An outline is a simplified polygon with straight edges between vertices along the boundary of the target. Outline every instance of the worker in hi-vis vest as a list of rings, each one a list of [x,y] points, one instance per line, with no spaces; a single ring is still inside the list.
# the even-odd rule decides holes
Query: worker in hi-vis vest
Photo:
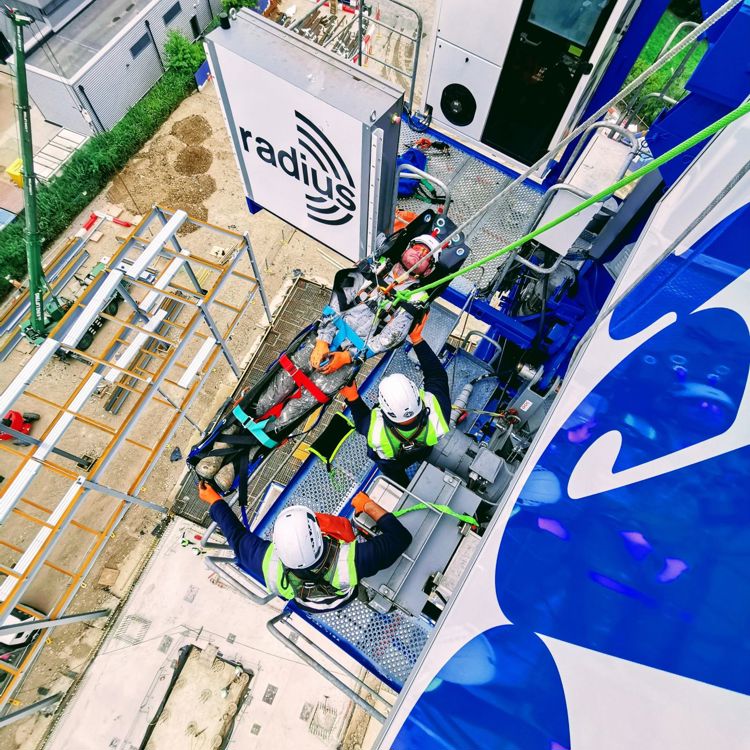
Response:
[[[367,437],[368,454],[386,476],[406,488],[408,483],[406,469],[413,464],[426,458],[437,441],[449,431],[448,422],[451,406],[448,376],[439,359],[421,336],[427,319],[426,315],[409,336],[424,376],[424,386],[422,391],[404,374],[390,374],[381,380],[378,391],[379,404],[371,411],[360,397],[354,384],[341,390],[342,395],[349,405],[357,431]]]
[[[356,597],[358,581],[393,565],[412,542],[411,535],[398,519],[360,491],[351,502],[355,512],[370,515],[381,533],[363,542],[355,543],[355,535],[349,519],[314,512],[305,506],[289,506],[281,511],[275,521],[271,542],[245,529],[230,507],[212,487],[202,481],[199,486],[199,497],[210,505],[210,517],[217,523],[236,557],[236,562],[241,569],[264,583],[268,591],[297,604],[308,611],[329,611],[343,606]]]

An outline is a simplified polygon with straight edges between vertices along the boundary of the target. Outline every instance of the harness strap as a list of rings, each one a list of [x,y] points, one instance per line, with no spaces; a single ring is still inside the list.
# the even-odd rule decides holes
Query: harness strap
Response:
[[[375,356],[375,353],[367,346],[365,342],[356,332],[353,328],[346,323],[341,315],[337,315],[334,309],[327,305],[323,310],[323,314],[328,316],[332,315],[336,316],[333,323],[337,329],[337,333],[334,338],[331,345],[331,349],[340,349],[348,341],[351,345],[355,347],[360,355],[364,353],[368,358]]]
[[[478,526],[478,522],[473,517],[458,513],[448,506],[441,504],[434,504],[426,502],[421,502],[412,506],[400,509],[393,512],[394,517],[399,517],[414,511],[431,509],[445,515],[453,517],[462,522],[474,526]]]
[[[264,432],[264,428],[271,420],[266,418],[260,422],[255,422],[238,404],[233,410],[233,414],[240,424],[246,429],[263,445],[268,448],[275,448],[279,443],[271,438]]]
[[[308,391],[320,404],[327,404],[331,399],[317,386],[313,382],[308,376],[297,367],[294,364],[284,352],[279,359],[280,364],[298,386]]]

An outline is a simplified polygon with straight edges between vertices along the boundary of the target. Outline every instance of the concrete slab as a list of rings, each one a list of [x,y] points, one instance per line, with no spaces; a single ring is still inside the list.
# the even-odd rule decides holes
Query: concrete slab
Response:
[[[224,586],[205,567],[202,557],[179,545],[183,534],[190,539],[202,529],[179,519],[168,527],[160,544],[80,686],[47,745],[47,750],[97,750],[104,748],[135,750],[140,744],[165,695],[181,648],[192,643],[204,650],[213,645],[222,659],[238,663],[255,675],[250,684],[250,695],[240,708],[227,750],[249,750],[273,748],[307,749],[337,746],[351,715],[351,703],[327,681],[295,657],[268,633],[264,624],[280,611],[276,605],[259,607]],[[338,653],[342,664],[360,674],[353,661],[312,630],[310,635],[330,653]],[[185,734],[171,746],[189,747]]]
[[[163,704],[153,721],[150,735],[144,750],[172,750],[180,745],[188,736],[192,745],[200,743],[209,748],[220,748],[231,731],[237,711],[244,704],[251,675],[241,667],[216,657],[216,647],[209,647],[204,651],[190,645],[183,650],[173,683]]]

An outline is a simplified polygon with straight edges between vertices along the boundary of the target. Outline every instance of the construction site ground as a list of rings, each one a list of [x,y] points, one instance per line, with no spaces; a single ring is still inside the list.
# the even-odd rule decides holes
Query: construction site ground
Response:
[[[247,698],[235,706],[226,705],[225,711],[236,712],[234,729],[225,750],[247,750],[266,748],[367,748],[380,725],[374,721],[368,733],[368,715],[357,709],[324,678],[311,670],[269,633],[264,624],[281,609],[275,602],[260,608],[227,586],[206,568],[202,558],[179,544],[183,537],[191,539],[203,529],[178,518],[169,528],[72,699],[56,723],[47,746],[51,750],[134,750],[140,746],[150,720],[154,718],[168,689],[181,648],[192,643],[210,655],[214,648],[222,659],[239,664],[252,675]],[[173,693],[163,709],[148,748],[207,750],[215,747],[216,722],[203,717],[205,704],[221,700],[220,687],[207,676],[197,687],[196,708],[186,711],[180,695]],[[359,672],[361,667],[345,656],[341,665]],[[312,637],[326,649],[331,647],[322,635],[311,633]]]
[[[293,278],[303,276],[328,287],[336,271],[348,264],[345,259],[265,212],[252,216],[247,211],[243,189],[213,84],[187,98],[129,164],[71,225],[66,237],[72,237],[95,209],[131,221],[147,213],[153,204],[187,211],[192,217],[240,232],[249,232],[269,299],[280,301]],[[118,617],[151,556],[159,545],[163,526],[160,514],[132,505],[113,533],[68,610],[69,614],[111,608]],[[112,618],[54,629],[16,694],[8,710],[28,705],[44,696],[77,687],[91,659],[112,626]],[[184,461],[169,461],[172,450],[178,446],[184,455],[198,433],[184,420],[139,495],[156,503],[171,505],[185,468]],[[205,426],[237,383],[226,363],[220,358],[189,415],[197,424]],[[0,747],[10,750],[32,750],[43,745],[50,729],[51,717],[37,714],[0,730]],[[34,388],[52,402],[60,404],[69,393],[80,363],[52,360]],[[90,257],[76,274],[80,279],[101,257],[111,255],[129,231],[106,221],[87,246]],[[234,332],[233,350],[250,354],[261,338],[266,322],[257,298]],[[185,588],[204,580],[203,588],[215,594],[216,613],[222,612],[225,592],[210,584],[202,561],[164,542],[164,560],[177,562],[194,566],[196,571],[184,576]],[[42,612],[48,611],[59,576],[50,565],[38,575],[22,601]],[[38,530],[35,524],[12,518],[9,539],[18,549],[0,549],[0,564],[11,565]],[[81,555],[82,540],[74,532],[62,537],[49,561],[63,569],[73,568]],[[30,358],[34,349],[23,341],[0,367],[0,390],[5,388]],[[25,496],[59,498],[59,477],[41,472]],[[112,513],[105,500],[99,505],[89,504],[85,520],[94,526]],[[31,434],[42,434],[49,416],[38,404],[24,403],[19,407],[42,414]],[[85,432],[73,437],[77,454],[97,454]],[[425,16],[424,38],[429,35],[434,2],[422,0],[416,6]],[[124,444],[112,469],[127,474],[131,448]],[[4,452],[0,453],[0,475],[9,476],[19,458]],[[239,616],[234,630],[239,640],[254,641],[256,635]],[[85,736],[79,723],[79,735],[64,747],[74,748],[112,746],[107,743],[80,744]],[[157,426],[161,416],[145,412],[138,431],[148,434],[150,417]],[[315,700],[323,695],[342,701],[324,680]],[[300,748],[318,745],[309,732],[294,745]],[[112,417],[95,403],[91,413],[105,423]],[[309,669],[296,664],[290,674],[303,673],[312,680],[320,679]],[[424,80],[428,64],[423,46],[420,80]],[[273,747],[259,737],[257,746],[242,742],[235,747]],[[364,730],[348,741],[353,748],[363,740]],[[81,291],[75,279],[67,289],[73,296]],[[291,664],[286,653],[275,668]],[[166,534],[174,535],[178,526],[172,523]],[[32,448],[14,447],[20,454]],[[263,611],[259,624],[270,617]],[[191,620],[200,629],[198,617]],[[163,661],[165,655],[153,648]],[[281,649],[274,643],[273,654]]]
[[[157,203],[187,210],[190,214],[227,228],[249,232],[269,298],[275,299],[294,276],[302,275],[328,285],[345,260],[265,212],[250,217],[245,206],[244,195],[214,90],[211,86],[189,97],[103,194],[99,195],[68,231],[73,236],[94,209],[117,214],[132,221]],[[116,607],[125,597],[157,539],[152,533],[161,520],[158,514],[135,505],[129,509],[70,607],[70,613]],[[30,704],[44,694],[66,689],[78,679],[101,635],[100,623],[66,626],[55,631],[13,700],[15,706]],[[185,466],[183,461],[169,462],[169,454],[178,445],[184,454],[198,434],[184,421],[140,494],[160,504],[169,504]],[[190,414],[195,422],[205,426],[237,382],[222,359],[209,377]],[[44,369],[43,382],[35,383],[35,389],[57,404],[68,395],[79,363],[54,361]],[[35,748],[49,721],[39,715],[0,731],[0,747]],[[266,323],[257,298],[234,332],[233,350],[250,352]],[[87,246],[91,256],[79,277],[102,256],[111,255],[127,231],[107,222],[98,241]],[[55,588],[55,570],[44,569],[23,601],[41,612],[49,608],[48,592]],[[0,389],[5,388],[32,355],[32,346],[22,342],[0,368]],[[80,555],[81,540],[71,533],[57,544],[52,563],[69,570]],[[27,496],[59,498],[58,477],[46,471],[32,484]],[[22,550],[37,531],[34,524],[14,518],[11,542]],[[41,434],[45,428],[45,410],[31,400],[18,406],[43,414],[31,434]],[[17,458],[4,452],[0,458],[0,474],[8,477]],[[96,452],[83,433],[75,442],[77,454]],[[130,449],[124,445],[113,466],[127,470]],[[0,552],[2,565],[12,563],[19,553],[5,548]],[[141,417],[139,432],[148,433],[148,412]],[[95,417],[105,422],[112,416],[94,406]],[[70,291],[75,295],[78,282],[72,281]],[[90,509],[93,516],[105,509]],[[163,417],[154,413],[155,425]]]

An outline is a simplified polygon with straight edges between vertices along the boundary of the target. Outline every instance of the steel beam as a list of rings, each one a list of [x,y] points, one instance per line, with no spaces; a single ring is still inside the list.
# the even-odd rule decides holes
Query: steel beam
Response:
[[[141,274],[160,253],[164,245],[172,239],[174,235],[185,222],[188,218],[186,211],[178,210],[175,213],[151,241],[146,248],[127,271],[127,275],[132,278],[139,278]],[[160,213],[160,209],[155,208],[157,215]]]
[[[20,623],[0,626],[0,636],[4,635],[21,633],[26,632],[33,632],[37,630],[54,628],[63,625],[68,625],[80,622],[84,622],[105,617],[110,614],[111,609],[106,609],[74,615],[68,615],[57,618],[37,620],[32,619]]]
[[[235,361],[224,340],[216,324],[204,303],[199,301],[198,307],[215,340],[220,346],[225,358],[229,364],[234,374],[238,379],[241,378],[242,372]]]
[[[126,502],[140,505],[147,508],[163,514],[168,514],[168,509],[164,506],[159,505],[130,494],[111,488],[88,479],[84,479],[82,483],[85,488],[115,497]]]
[[[59,702],[63,698],[63,693],[59,692],[42,700],[18,710],[0,717],[0,728],[8,726],[18,720],[43,710]]]
[[[39,446],[43,444],[41,440],[28,434],[23,433],[8,426],[2,426],[0,429],[1,432],[11,435],[26,444],[33,444]],[[77,464],[86,465],[85,459],[68,452],[62,449],[52,446],[51,452],[69,460],[73,461]]]
[[[261,276],[254,253],[250,239],[249,234],[245,232],[244,237],[246,244],[246,249],[260,293],[266,316],[269,324],[272,324],[273,320],[270,307],[261,278]]]

